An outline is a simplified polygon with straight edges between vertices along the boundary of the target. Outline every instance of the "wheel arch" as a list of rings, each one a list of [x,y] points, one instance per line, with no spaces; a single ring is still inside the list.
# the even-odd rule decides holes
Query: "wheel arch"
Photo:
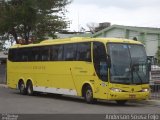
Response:
[[[90,86],[94,94],[94,92],[93,85],[91,83],[87,82],[86,82],[84,83],[83,84],[81,90],[81,96],[84,97],[85,88],[88,86]],[[93,94],[93,96],[94,96],[94,95]]]
[[[31,79],[27,79],[26,86],[30,83],[32,83],[33,86],[33,81]]]
[[[17,88],[19,89],[20,87],[20,85],[23,81],[25,88],[26,86],[23,78],[21,78],[18,80],[18,84]]]

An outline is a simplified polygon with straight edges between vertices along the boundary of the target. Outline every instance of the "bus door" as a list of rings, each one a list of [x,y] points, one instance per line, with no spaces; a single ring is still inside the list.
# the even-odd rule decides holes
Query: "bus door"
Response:
[[[105,46],[103,43],[99,42],[93,42],[93,60],[95,72],[96,72],[95,89],[96,96],[94,97],[103,98],[101,99],[105,98],[105,99],[107,98],[108,80],[108,72],[107,57]]]
[[[78,91],[78,95],[82,94],[81,93],[82,85],[88,81],[88,80],[92,80],[94,79],[90,77],[94,77],[93,76],[94,71],[92,62],[91,57],[91,42],[83,42],[81,43],[75,43],[77,44],[76,55],[75,61],[72,62],[71,67],[71,72],[74,83],[77,91]]]

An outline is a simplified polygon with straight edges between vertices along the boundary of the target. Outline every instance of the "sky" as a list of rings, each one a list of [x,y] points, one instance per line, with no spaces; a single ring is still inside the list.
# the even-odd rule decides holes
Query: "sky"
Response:
[[[67,19],[71,21],[70,27],[69,30],[72,31],[79,31],[82,27],[88,30],[87,24],[94,23],[110,22],[113,26],[113,24],[124,25],[133,26],[152,27],[160,27],[160,0],[74,0],[71,4],[67,6],[67,11],[68,11],[66,15]]]

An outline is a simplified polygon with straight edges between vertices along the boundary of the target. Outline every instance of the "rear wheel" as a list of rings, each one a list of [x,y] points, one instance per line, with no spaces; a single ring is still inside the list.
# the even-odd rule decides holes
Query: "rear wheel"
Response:
[[[19,84],[19,88],[20,94],[25,95],[26,94],[26,90],[25,85],[23,81],[22,80]]]
[[[90,104],[95,102],[96,101],[93,97],[93,92],[91,87],[90,86],[86,86],[84,94],[84,97],[87,103],[91,103]]]
[[[27,94],[31,96],[32,94],[33,96],[33,86],[32,82],[28,82],[27,85]]]
[[[128,101],[126,100],[118,100],[116,101],[118,105],[126,105],[124,104]]]

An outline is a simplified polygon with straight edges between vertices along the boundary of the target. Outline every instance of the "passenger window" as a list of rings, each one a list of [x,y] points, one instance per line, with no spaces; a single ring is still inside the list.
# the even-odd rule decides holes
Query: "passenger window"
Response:
[[[28,61],[28,57],[27,52],[25,48],[18,48],[16,52],[17,56],[16,55],[16,60],[17,62],[21,62]]]
[[[29,51],[28,56],[28,60],[31,61],[41,61],[42,60],[40,55],[41,51],[38,51],[40,50],[36,47],[37,48],[32,48],[28,49],[28,53]]]
[[[76,59],[76,49],[77,47],[76,46],[78,45],[74,44],[66,44],[68,45],[64,45],[64,60],[69,61],[75,61]]]
[[[61,61],[63,60],[63,45],[59,45],[58,48],[58,59],[56,60]]]
[[[15,50],[16,49],[9,49],[8,60],[9,58],[9,60],[14,62],[15,60],[15,55],[16,57]]]
[[[49,61],[50,59],[50,51],[49,47],[42,47],[42,49],[39,48],[39,51],[42,51],[40,52],[42,61]]]
[[[20,60],[21,62],[28,61],[28,50],[24,48],[18,51],[20,51],[21,52],[20,57],[21,57]]]
[[[55,46],[51,46],[51,52],[50,53],[52,62],[53,61],[59,61],[63,60],[63,45],[53,45]]]
[[[97,75],[99,78],[100,79],[104,81],[107,81],[108,74],[107,59],[105,47],[103,43],[98,42],[94,42],[93,45],[94,46],[93,51],[93,55],[94,53],[93,58],[95,70],[97,74]]]
[[[51,60],[53,61],[57,61],[58,59],[58,48],[60,47],[56,46],[52,46],[51,49]]]
[[[77,60],[80,61],[84,61],[91,62],[91,43],[80,43],[78,44],[77,53]]]

